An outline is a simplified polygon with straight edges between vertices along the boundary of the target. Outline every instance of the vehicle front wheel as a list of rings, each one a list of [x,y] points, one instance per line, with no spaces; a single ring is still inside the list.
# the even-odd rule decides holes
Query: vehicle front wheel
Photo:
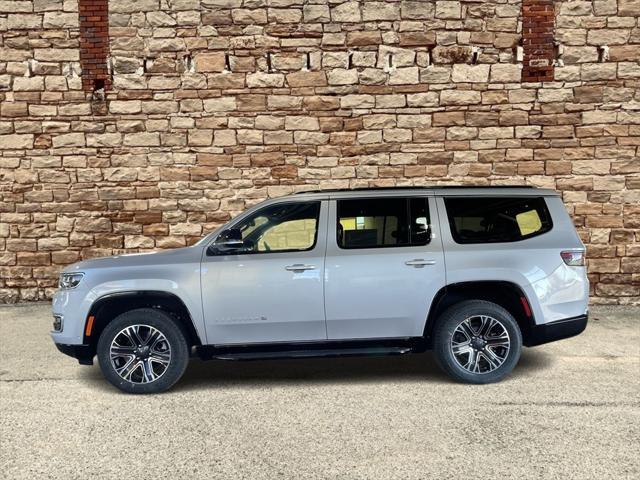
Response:
[[[517,322],[509,312],[497,304],[481,300],[471,300],[459,303],[446,310],[437,321],[434,334],[434,350],[436,359],[441,368],[454,379],[468,383],[483,384],[500,381],[513,370],[519,359],[522,346],[522,336]]]
[[[118,316],[106,326],[100,336],[97,347],[97,356],[101,370],[108,381],[119,389],[128,393],[156,393],[165,391],[174,385],[182,376],[187,366],[189,358],[189,350],[185,335],[169,314],[159,310],[148,308],[143,308],[126,312]]]

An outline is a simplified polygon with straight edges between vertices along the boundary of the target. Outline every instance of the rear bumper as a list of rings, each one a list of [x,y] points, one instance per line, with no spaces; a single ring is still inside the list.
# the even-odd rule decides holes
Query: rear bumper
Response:
[[[588,320],[588,314],[556,321],[545,324],[537,325],[532,326],[526,341],[525,345],[529,347],[543,344],[558,340],[572,337],[579,334],[585,330]]]
[[[93,363],[94,352],[90,345],[75,345],[63,344],[55,343],[58,350],[66,355],[70,356],[77,359],[80,364],[87,365],[92,365]]]

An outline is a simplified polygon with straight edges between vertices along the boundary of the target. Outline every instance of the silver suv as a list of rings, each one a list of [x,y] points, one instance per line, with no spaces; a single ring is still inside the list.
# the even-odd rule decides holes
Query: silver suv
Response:
[[[585,249],[556,191],[523,187],[442,187],[315,191],[268,200],[245,212],[190,247],[167,251],[116,256],[79,262],[64,269],[53,302],[53,339],[60,351],[77,358],[81,364],[91,364],[96,354],[103,374],[114,386],[131,393],[162,392],[176,383],[184,372],[191,354],[207,359],[260,359],[325,356],[401,354],[434,350],[436,362],[454,379],[471,383],[492,383],[506,377],[518,362],[522,345],[533,346],[579,334],[587,327],[588,283],[584,264]]]

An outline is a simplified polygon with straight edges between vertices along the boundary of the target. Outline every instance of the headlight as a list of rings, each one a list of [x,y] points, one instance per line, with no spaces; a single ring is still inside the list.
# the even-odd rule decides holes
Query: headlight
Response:
[[[59,278],[59,289],[72,289],[78,286],[82,279],[84,275],[83,273],[62,273]]]

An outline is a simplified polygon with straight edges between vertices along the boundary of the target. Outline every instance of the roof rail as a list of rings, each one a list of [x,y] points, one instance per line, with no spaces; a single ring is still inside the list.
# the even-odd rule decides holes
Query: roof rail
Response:
[[[407,190],[429,190],[452,189],[496,188],[497,189],[529,188],[534,189],[538,187],[528,185],[445,185],[441,186],[406,186],[384,187],[359,187],[348,189],[318,189],[295,192],[295,194],[320,193],[346,192],[353,191],[382,190],[380,191]]]

